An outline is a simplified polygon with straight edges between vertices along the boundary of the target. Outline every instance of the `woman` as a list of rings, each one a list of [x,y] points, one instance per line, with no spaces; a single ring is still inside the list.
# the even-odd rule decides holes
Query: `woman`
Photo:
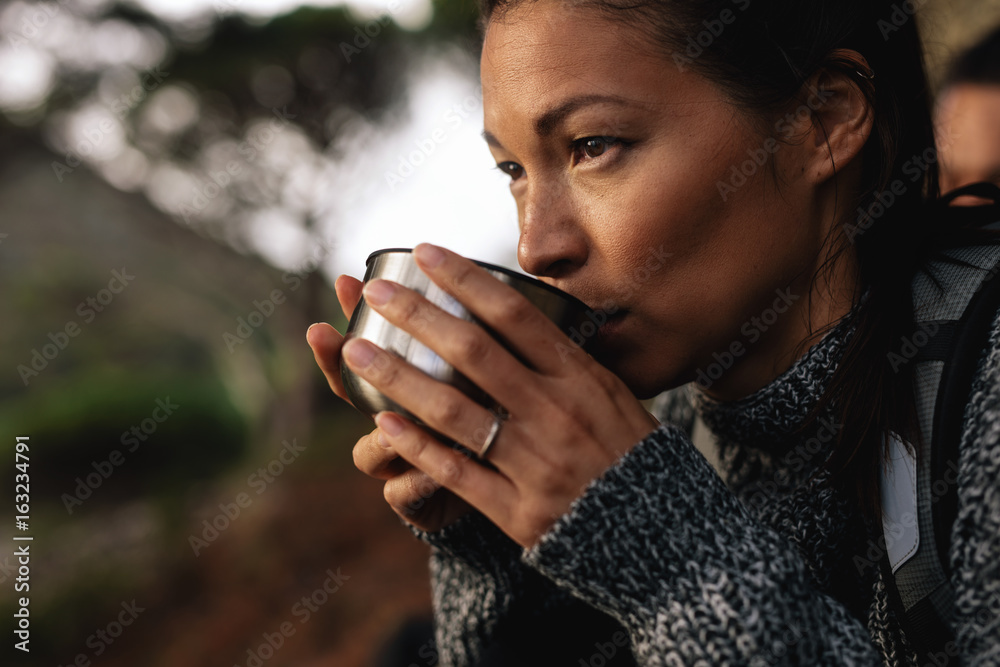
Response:
[[[910,284],[929,251],[955,241],[942,216],[923,214],[938,193],[935,160],[912,161],[934,147],[919,44],[913,17],[871,0],[676,0],[485,0],[482,75],[486,139],[518,202],[521,267],[592,305],[607,321],[586,355],[510,290],[452,252],[422,244],[415,251],[421,268],[505,339],[519,360],[475,326],[453,319],[405,289],[379,280],[363,288],[368,304],[433,348],[507,408],[506,421],[362,340],[344,341],[329,325],[312,326],[307,338],[334,391],[341,396],[339,359],[438,431],[488,459],[484,466],[395,414],[378,414],[376,430],[357,444],[354,458],[360,470],[385,481],[386,502],[431,545],[437,641],[442,664],[701,664],[926,665],[891,610],[883,571],[855,564],[880,530],[879,479],[890,433],[912,443],[919,439],[910,365],[888,365],[887,356],[915,326]],[[956,589],[955,645],[966,665],[999,656],[1000,512],[995,436],[983,435],[1000,416],[997,350],[981,362],[974,402],[967,413],[959,496],[959,534],[950,551]],[[696,411],[720,444],[722,476],[693,448],[687,430]],[[336,287],[346,313],[361,297],[361,283],[342,276]],[[665,392],[659,426],[638,401]]]

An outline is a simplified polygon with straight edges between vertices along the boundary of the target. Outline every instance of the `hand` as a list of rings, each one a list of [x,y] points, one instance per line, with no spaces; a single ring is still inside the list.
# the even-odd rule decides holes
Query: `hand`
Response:
[[[436,439],[425,429],[393,412],[378,413],[376,423],[395,453],[482,512],[521,546],[530,547],[563,515],[588,486],[657,425],[621,380],[572,343],[561,331],[524,297],[467,259],[434,246],[420,245],[414,251],[419,267],[436,283],[500,336],[524,363],[477,325],[451,316],[412,291],[387,281],[372,281],[363,288],[367,303],[391,322],[411,333],[499,402],[510,413],[489,453],[490,468]],[[365,340],[353,339],[343,346],[344,358],[354,371],[435,430],[477,453],[494,419],[492,413],[452,387],[435,380],[404,361]]]
[[[435,531],[451,523],[472,509],[466,503],[436,483],[425,473],[412,467],[388,446],[377,428],[357,442],[353,451],[355,466],[370,476],[385,481],[383,492],[387,502],[401,518],[424,530]],[[312,349],[317,363],[335,394],[350,403],[343,386],[339,365],[344,339],[330,324],[321,323],[311,326],[307,333],[307,340]],[[362,282],[348,276],[340,276],[335,285],[336,293],[344,314],[350,318],[362,295]]]

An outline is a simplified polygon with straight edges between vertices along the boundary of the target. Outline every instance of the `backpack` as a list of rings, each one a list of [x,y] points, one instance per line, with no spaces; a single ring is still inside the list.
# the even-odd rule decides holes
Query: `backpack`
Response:
[[[880,563],[890,603],[907,636],[920,656],[920,665],[958,665],[958,650],[954,640],[954,590],[951,584],[948,553],[957,512],[958,463],[964,413],[978,366],[1000,306],[1000,280],[993,280],[1000,271],[1000,245],[973,245],[942,251],[954,261],[935,259],[913,281],[914,314],[917,327],[910,338],[904,338],[896,358],[889,354],[890,364],[912,363],[922,441],[915,459],[899,442],[891,443],[890,471],[882,477],[883,531],[885,546]],[[968,194],[993,199],[993,206],[947,208],[949,219],[974,218],[977,225],[996,229],[1000,216],[1000,188],[990,184],[980,183],[954,191],[941,201],[946,207],[958,196]]]

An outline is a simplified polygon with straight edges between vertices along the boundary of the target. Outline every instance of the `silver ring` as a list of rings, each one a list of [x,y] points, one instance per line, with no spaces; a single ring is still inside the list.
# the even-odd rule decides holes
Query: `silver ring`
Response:
[[[493,423],[478,453],[478,458],[482,460],[486,458],[488,452],[498,437],[502,427],[506,419],[506,413],[503,411],[491,411],[493,418]]]

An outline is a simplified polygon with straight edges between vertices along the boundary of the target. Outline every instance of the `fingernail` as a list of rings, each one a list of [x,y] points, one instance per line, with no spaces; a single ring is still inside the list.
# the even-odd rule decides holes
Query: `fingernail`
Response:
[[[376,425],[389,436],[398,436],[403,430],[403,424],[401,419],[395,414],[386,412],[381,412],[375,416]]]
[[[386,280],[376,279],[365,284],[363,291],[365,298],[370,305],[379,306],[383,305],[389,301],[396,291],[394,286]]]
[[[310,337],[311,331],[316,327],[318,323],[314,323],[308,327],[306,334],[307,344],[308,342],[311,346],[314,342]]]
[[[349,364],[357,368],[367,368],[371,363],[374,358],[376,353],[371,344],[358,339],[352,339],[346,343],[342,349],[342,353]]]
[[[391,444],[386,440],[384,432],[380,428],[377,437],[377,441],[380,446],[386,449],[391,449]]]
[[[444,252],[439,247],[424,243],[417,246],[414,250],[415,255],[421,264],[428,268],[435,268],[444,260],[445,256]]]

